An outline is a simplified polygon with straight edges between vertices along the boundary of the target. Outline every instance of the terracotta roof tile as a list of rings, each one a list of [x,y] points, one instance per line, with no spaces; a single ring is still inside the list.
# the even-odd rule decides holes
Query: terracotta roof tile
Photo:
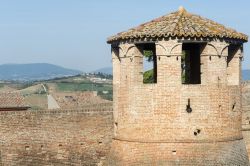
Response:
[[[21,95],[20,93],[8,92],[10,93],[0,93],[0,108],[14,108],[23,107],[27,107],[27,105],[25,105],[24,99]]]
[[[192,14],[188,12],[182,7],[178,11],[161,17],[140,25],[140,26],[133,28],[125,32],[118,33],[118,34],[109,38],[107,42],[110,43],[117,41],[131,39],[149,38],[178,36],[179,37],[201,37],[222,38],[227,38],[239,40],[243,40],[245,43],[248,39],[248,36],[242,33],[240,33],[230,28],[224,26],[211,20],[204,18],[198,15]]]

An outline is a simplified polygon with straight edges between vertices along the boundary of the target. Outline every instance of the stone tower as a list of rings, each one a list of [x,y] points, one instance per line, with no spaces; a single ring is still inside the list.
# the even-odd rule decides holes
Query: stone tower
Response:
[[[243,43],[248,41],[248,36],[210,20],[188,12],[182,7],[177,11],[161,17],[111,37],[107,41],[112,46],[114,98],[114,136],[108,165],[156,165],[188,165],[192,166],[201,165],[248,165],[248,157],[241,130],[241,121],[242,111],[240,83],[241,79],[241,63],[243,55]],[[153,66],[150,77],[151,81],[144,83],[144,57],[150,58]]]

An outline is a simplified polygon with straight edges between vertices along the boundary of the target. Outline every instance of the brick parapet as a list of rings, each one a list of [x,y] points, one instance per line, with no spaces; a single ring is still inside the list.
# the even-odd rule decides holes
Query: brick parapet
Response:
[[[76,110],[32,111],[4,112],[0,112],[0,124],[2,133],[0,136],[0,149],[1,156],[0,161],[0,165],[34,165],[38,166],[49,165],[96,165],[101,161],[103,157],[106,157],[109,151],[111,142],[113,135],[113,125],[112,106],[108,109],[90,109]]]

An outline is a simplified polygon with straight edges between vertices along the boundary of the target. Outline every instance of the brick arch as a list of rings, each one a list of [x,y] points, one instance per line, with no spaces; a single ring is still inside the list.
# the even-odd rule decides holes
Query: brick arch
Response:
[[[119,55],[120,59],[121,57],[125,57],[127,55],[124,53],[124,49],[123,48],[119,46],[118,48],[119,50]]]
[[[121,54],[120,47],[112,47],[111,49],[113,53],[114,57],[112,58],[117,59],[120,61],[121,61],[121,56],[120,52]]]
[[[215,51],[214,54],[219,56],[220,55],[222,54],[219,54],[219,52],[216,47],[212,44],[208,43],[207,46],[207,47],[211,46],[209,47],[214,49],[210,49]]]
[[[164,51],[163,55],[167,54],[167,50],[164,46],[164,45],[157,43],[155,43],[155,45],[161,47]],[[156,50],[156,52],[157,52],[157,51]]]
[[[128,50],[127,48],[125,55],[124,53],[124,57],[129,57],[127,56],[128,54],[132,49],[132,48],[136,48],[136,46],[130,46],[129,48],[128,46]]]
[[[175,52],[179,46],[183,46],[182,45],[181,43],[174,45],[171,49],[169,53],[170,54],[175,53]]]
[[[228,45],[226,46],[221,50],[220,55],[221,57],[226,49],[227,48],[230,46]]]

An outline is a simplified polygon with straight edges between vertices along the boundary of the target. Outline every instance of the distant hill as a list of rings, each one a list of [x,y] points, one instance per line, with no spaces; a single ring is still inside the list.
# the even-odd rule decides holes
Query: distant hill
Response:
[[[0,65],[0,80],[12,80],[25,81],[44,80],[50,79],[58,77],[69,76],[76,75],[82,73],[81,71],[64,68],[59,66],[45,63],[34,63],[30,64],[6,64]]]
[[[106,74],[112,74],[112,67],[104,67],[106,68],[101,68],[94,71],[92,72],[94,73],[98,73],[98,72]]]
[[[250,80],[250,70],[243,70],[242,73],[243,80]]]
[[[46,63],[32,63],[30,64],[6,64],[0,65],[0,80],[10,80],[27,81],[42,80],[46,80],[60,77],[77,75],[82,73],[81,71],[70,69],[64,68],[60,66],[55,65]],[[92,72],[93,73],[98,73],[98,72],[106,74],[112,74],[112,67],[104,67],[106,68],[101,68]],[[243,80],[250,80],[250,70],[243,70],[242,72]]]

